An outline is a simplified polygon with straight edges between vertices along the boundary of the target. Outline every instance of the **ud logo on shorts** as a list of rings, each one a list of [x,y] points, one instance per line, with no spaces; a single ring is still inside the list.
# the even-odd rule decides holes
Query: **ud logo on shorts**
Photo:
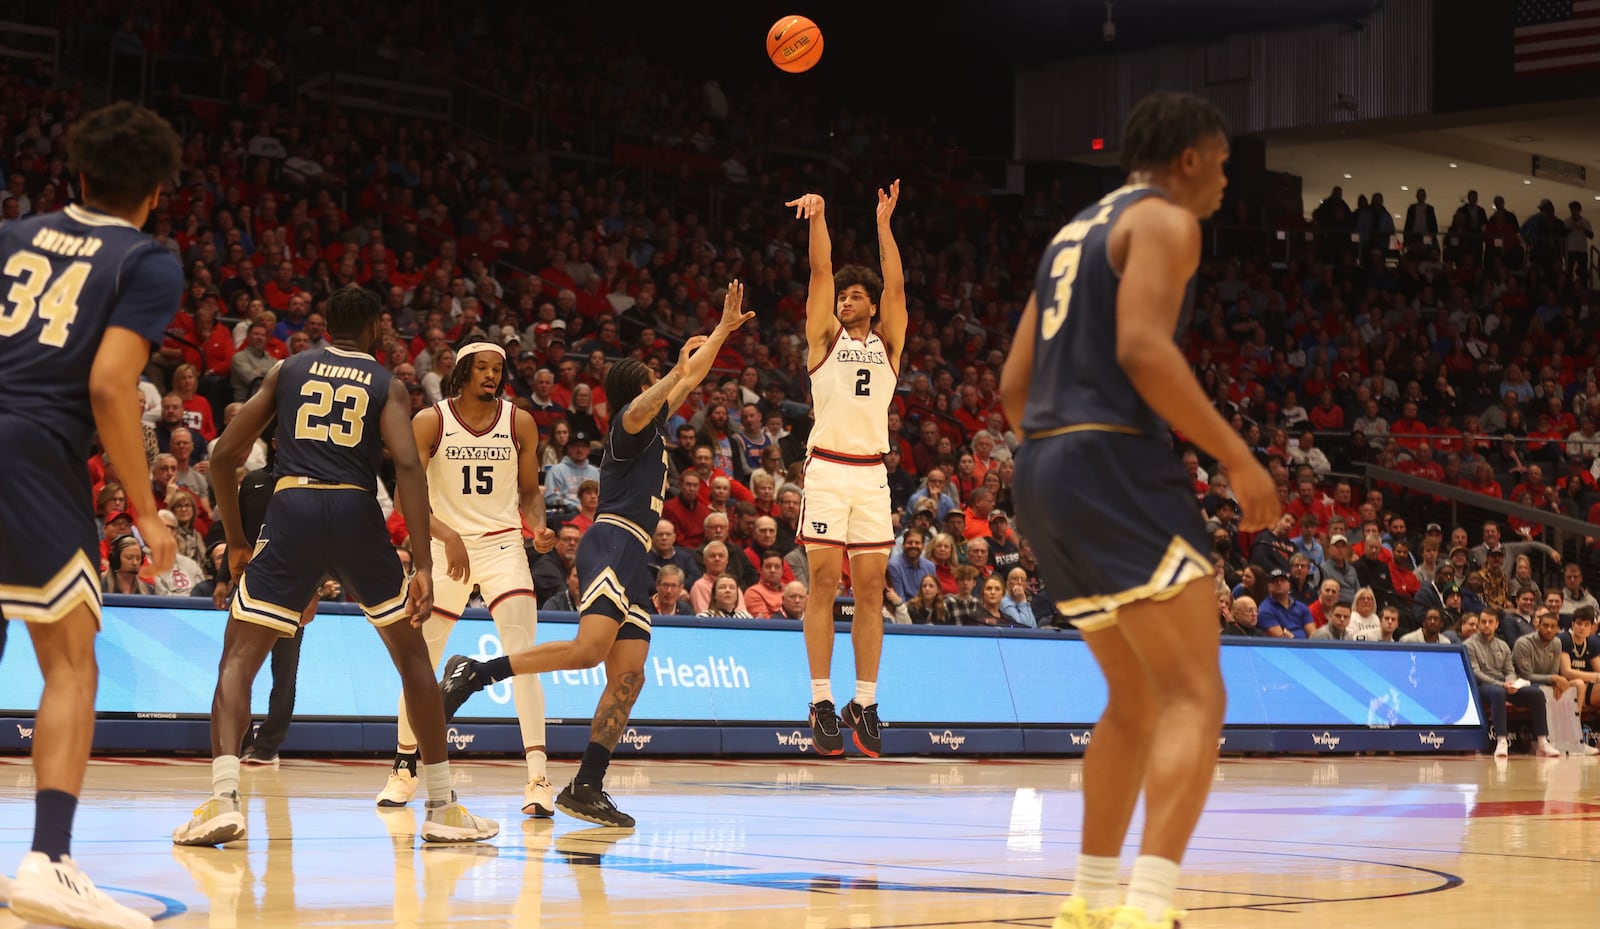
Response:
[[[827,535],[828,527],[827,523],[814,521],[811,524],[814,532],[820,535]]]

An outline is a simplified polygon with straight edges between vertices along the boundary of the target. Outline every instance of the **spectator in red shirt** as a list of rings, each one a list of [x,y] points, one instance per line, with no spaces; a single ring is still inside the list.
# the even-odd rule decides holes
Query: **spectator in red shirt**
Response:
[[[697,471],[690,470],[682,473],[680,477],[679,493],[667,501],[663,506],[662,517],[672,523],[680,543],[689,549],[698,549],[705,539],[704,521],[710,510],[709,502],[701,496],[701,477]]]
[[[1519,502],[1524,494],[1528,495],[1531,506],[1542,509],[1550,509],[1553,498],[1552,488],[1546,483],[1542,468],[1538,465],[1530,464],[1524,473],[1522,482],[1513,488],[1511,498]]]
[[[1330,509],[1331,515],[1341,517],[1347,527],[1357,527],[1362,523],[1359,511],[1353,502],[1353,493],[1351,485],[1347,482],[1342,481],[1334,486],[1333,503]]]
[[[1444,470],[1440,464],[1433,459],[1432,449],[1428,443],[1420,442],[1415,446],[1414,457],[1408,461],[1401,462],[1396,469],[1403,473],[1409,474],[1422,479],[1442,482],[1445,477]]]
[[[1428,427],[1418,416],[1417,403],[1408,401],[1402,405],[1402,415],[1390,425],[1390,434],[1396,438],[1402,448],[1415,452],[1419,445],[1424,441],[1423,437],[1429,432]]]
[[[1285,510],[1294,518],[1294,524],[1298,526],[1307,515],[1313,517],[1319,527],[1326,527],[1332,512],[1324,501],[1313,480],[1309,478],[1301,478],[1297,483],[1297,496],[1289,502]]]
[[[275,275],[263,288],[263,297],[268,306],[277,311],[282,312],[288,309],[290,298],[303,292],[294,279],[294,270],[292,260],[283,260],[278,263]]]
[[[1463,447],[1462,432],[1452,426],[1450,416],[1446,413],[1440,413],[1432,430],[1435,437],[1433,441],[1434,450],[1441,454],[1461,453]]]
[[[1318,403],[1309,411],[1308,416],[1311,423],[1317,431],[1330,432],[1343,432],[1345,428],[1345,417],[1344,410],[1335,404],[1331,390],[1324,390],[1320,395]]]

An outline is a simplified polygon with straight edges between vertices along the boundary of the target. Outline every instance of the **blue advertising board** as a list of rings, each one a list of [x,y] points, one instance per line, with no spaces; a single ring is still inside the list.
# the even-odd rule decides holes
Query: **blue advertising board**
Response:
[[[1480,746],[1484,722],[1462,648],[1250,640],[1223,643],[1222,664],[1229,697],[1225,739],[1240,751],[1430,750]],[[891,626],[880,678],[890,751],[927,753],[1082,752],[1106,699],[1105,683],[1085,644],[1074,634]],[[683,617],[658,619],[626,750],[685,753],[806,751],[810,743],[804,717],[810,687],[799,624],[785,621],[714,621]],[[100,669],[98,748],[202,748],[225,624],[224,615],[198,600],[112,597],[98,644]],[[295,725],[285,749],[383,751],[391,747],[400,684],[379,638],[357,612],[333,605],[307,629],[301,661]],[[602,668],[542,674],[554,751],[581,750],[605,678]],[[20,747],[42,684],[26,635],[12,635],[0,674],[0,747]],[[458,750],[518,751],[509,685],[504,682],[471,699],[457,716],[452,746]],[[493,624],[482,611],[470,611],[452,632],[446,651],[487,659],[504,653]],[[839,632],[832,675],[839,700],[849,697],[854,677],[848,632]],[[543,614],[539,640],[571,639],[577,627],[573,614]],[[253,706],[264,712],[271,679],[265,668],[254,684]],[[153,721],[166,727],[161,735],[143,734]]]

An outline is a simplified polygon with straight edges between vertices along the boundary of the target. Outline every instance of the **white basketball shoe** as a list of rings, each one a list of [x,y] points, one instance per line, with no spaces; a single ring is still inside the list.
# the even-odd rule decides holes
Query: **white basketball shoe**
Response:
[[[385,787],[377,796],[377,805],[381,807],[404,807],[414,798],[418,788],[419,778],[409,768],[402,766],[391,770]]]
[[[10,910],[23,921],[85,929],[153,929],[152,918],[114,901],[97,888],[69,856],[53,863],[44,853],[31,852],[23,860],[10,889]]]
[[[554,788],[546,776],[526,782],[524,793],[524,802],[522,810],[525,815],[541,818],[553,817],[554,809]]]

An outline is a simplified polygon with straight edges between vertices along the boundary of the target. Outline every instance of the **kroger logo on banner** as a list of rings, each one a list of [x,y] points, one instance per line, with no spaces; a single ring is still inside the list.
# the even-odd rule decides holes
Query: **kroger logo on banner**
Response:
[[[621,744],[625,744],[638,751],[642,751],[655,737],[651,734],[643,734],[631,727],[623,733],[620,739]]]
[[[929,732],[931,744],[937,746],[947,747],[952,751],[959,750],[966,740],[966,736],[958,736],[947,729],[942,732]]]
[[[1419,733],[1419,740],[1420,744],[1428,746],[1433,749],[1437,749],[1443,746],[1445,738],[1436,734],[1435,732],[1430,731],[1426,733]]]
[[[464,750],[475,741],[476,735],[471,733],[462,732],[453,726],[448,729],[446,734],[448,743],[459,751]]]
[[[813,748],[813,738],[796,730],[788,733],[775,732],[775,736],[778,746],[784,748],[792,748],[805,753]]]
[[[1319,734],[1315,733],[1311,736],[1313,744],[1319,747],[1330,749],[1336,748],[1342,740],[1340,737],[1325,731]]]

